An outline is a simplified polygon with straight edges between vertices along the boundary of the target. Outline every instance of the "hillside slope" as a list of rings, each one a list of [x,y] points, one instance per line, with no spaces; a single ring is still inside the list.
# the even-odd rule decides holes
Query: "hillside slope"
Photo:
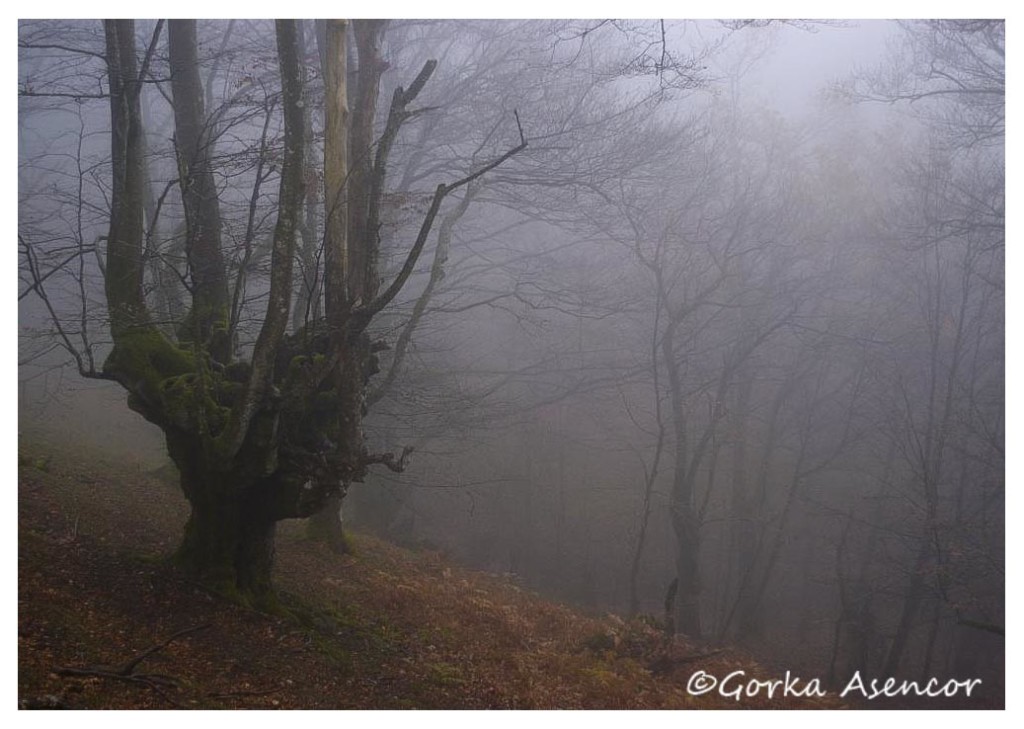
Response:
[[[658,632],[641,622],[627,623],[616,617],[592,618],[545,600],[495,576],[460,569],[433,553],[409,552],[367,536],[355,535],[356,556],[337,557],[303,538],[300,524],[284,524],[280,530],[276,581],[295,618],[274,617],[247,610],[204,591],[166,563],[188,511],[177,489],[134,464],[78,448],[70,450],[35,441],[19,445],[19,700],[21,707],[130,708],[828,708],[839,705],[832,699],[744,697],[741,703],[714,693],[695,698],[686,691],[686,680],[700,668],[720,677],[740,668],[750,676],[766,674],[747,658],[729,651],[710,654],[679,640],[666,649]]]

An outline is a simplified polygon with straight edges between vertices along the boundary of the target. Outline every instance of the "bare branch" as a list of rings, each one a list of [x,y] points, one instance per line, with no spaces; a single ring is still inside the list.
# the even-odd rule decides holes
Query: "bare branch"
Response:
[[[425,216],[416,240],[406,259],[402,268],[390,286],[374,300],[365,306],[357,308],[352,314],[357,329],[365,328],[372,318],[391,302],[401,290],[412,273],[429,235],[443,199],[451,192],[471,182],[497,167],[515,155],[527,148],[527,143],[516,113],[516,119],[520,134],[520,144],[473,173],[449,185],[442,183],[436,188],[430,207]]]

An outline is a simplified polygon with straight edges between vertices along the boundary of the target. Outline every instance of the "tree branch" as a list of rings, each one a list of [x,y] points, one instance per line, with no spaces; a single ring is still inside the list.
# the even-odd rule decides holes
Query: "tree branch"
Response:
[[[520,136],[520,144],[478,170],[449,185],[442,183],[437,186],[430,206],[422,224],[416,240],[396,278],[384,292],[367,305],[356,309],[353,313],[354,324],[358,330],[369,324],[370,320],[394,299],[403,287],[414,269],[420,255],[427,240],[443,200],[448,194],[461,187],[466,185],[502,164],[515,155],[527,148],[528,143],[523,132],[518,113],[514,112],[517,126]]]
[[[298,214],[303,195],[305,134],[302,114],[303,76],[299,61],[296,22],[278,20],[276,24],[277,43],[282,82],[282,107],[284,111],[284,158],[281,172],[278,215],[273,241],[270,288],[265,319],[253,351],[251,372],[241,395],[236,402],[223,432],[218,438],[217,451],[226,464],[232,460],[242,446],[252,419],[271,387],[274,359],[288,323],[292,284],[292,270]]]
[[[401,473],[405,470],[409,456],[414,452],[413,446],[405,446],[397,459],[394,453],[372,454],[368,454],[363,458],[364,465],[383,464],[390,470],[397,473]]]
[[[59,50],[91,56],[106,61],[106,55],[100,52],[77,48],[72,47],[59,44],[39,44],[19,42],[18,47],[33,50]]]
[[[154,30],[136,82],[132,93],[136,98],[140,94],[142,86],[148,73],[149,67],[155,52],[157,43],[163,27],[164,19],[159,19]]]

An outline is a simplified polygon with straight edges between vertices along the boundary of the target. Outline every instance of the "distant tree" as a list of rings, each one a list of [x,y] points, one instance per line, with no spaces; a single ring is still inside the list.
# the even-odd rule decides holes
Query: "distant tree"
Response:
[[[963,632],[1003,634],[1001,512],[1003,505],[1003,371],[1005,55],[1005,23],[995,20],[905,21],[891,58],[873,70],[859,74],[842,88],[855,100],[888,103],[922,124],[923,131],[892,156],[893,205],[886,211],[887,235],[880,241],[881,281],[890,311],[896,312],[884,334],[893,344],[877,356],[876,375],[887,387],[878,396],[878,420],[893,455],[889,487],[916,505],[905,517],[915,530],[915,539],[901,539],[907,562],[901,602],[882,669],[889,676],[900,670],[915,645],[926,668],[938,660],[938,644],[946,638],[955,646],[947,655],[963,657],[974,652]]]

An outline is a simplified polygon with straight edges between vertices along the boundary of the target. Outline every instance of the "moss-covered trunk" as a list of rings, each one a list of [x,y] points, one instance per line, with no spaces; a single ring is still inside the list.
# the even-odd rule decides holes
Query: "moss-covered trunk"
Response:
[[[376,371],[376,358],[371,355],[369,337],[362,333],[349,337],[343,332],[337,335],[343,342],[333,346],[342,353],[333,381],[336,386],[331,433],[335,440],[335,452],[343,487],[326,500],[324,509],[310,518],[308,528],[308,537],[326,542],[335,553],[350,553],[350,543],[345,535],[342,517],[342,504],[349,484],[363,482],[366,473],[365,450],[362,421],[365,410],[364,395],[366,382]]]
[[[351,144],[345,86],[345,22],[327,23],[329,59],[325,64],[325,191],[324,314],[287,337],[292,299],[296,235],[307,183],[307,149],[301,36],[296,21],[275,21],[281,84],[280,107],[283,120],[277,221],[273,232],[265,315],[248,361],[237,361],[229,338],[226,276],[212,140],[216,125],[204,109],[198,72],[197,29],[194,20],[172,22],[169,44],[181,197],[186,219],[187,287],[192,293],[191,314],[166,336],[148,314],[143,286],[143,152],[140,94],[159,45],[162,21],[157,22],[142,64],[137,63],[134,24],[113,20],[104,22],[111,112],[112,154],[111,218],[106,260],[106,293],[113,347],[104,364],[104,375],[127,389],[129,406],[165,432],[171,456],[182,473],[182,488],[193,509],[176,559],[200,582],[259,604],[271,599],[274,527],[278,520],[309,517],[339,499],[349,484],[362,481],[370,463],[401,471],[406,454],[369,454],[362,435],[366,384],[378,367],[367,328],[374,316],[394,300],[414,270],[445,195],[468,184],[527,146],[524,142],[500,158],[452,185],[440,184],[402,269],[383,294],[378,295],[376,240],[388,152],[403,122],[419,112],[407,111],[437,65],[429,60],[408,90],[396,89],[386,130],[371,159],[373,121],[382,63],[379,57],[381,22],[360,25],[361,78],[358,185],[348,175],[347,158]],[[361,187],[355,209],[362,220],[356,240],[347,239],[348,196]],[[340,520],[330,530],[340,534]]]
[[[271,574],[273,564],[275,528],[278,517],[264,496],[267,491],[253,472],[250,457],[234,468],[205,461],[192,438],[168,434],[169,451],[180,472],[182,489],[192,508],[175,560],[190,576],[220,593],[251,604],[263,605],[273,601]]]
[[[222,593],[250,603],[264,604],[272,600],[271,578],[274,550],[275,520],[264,518],[251,518],[249,514],[253,510],[242,493],[233,488],[207,488],[192,489],[196,497],[191,500],[191,513],[184,531],[184,537],[175,557],[178,564],[199,581]]]

